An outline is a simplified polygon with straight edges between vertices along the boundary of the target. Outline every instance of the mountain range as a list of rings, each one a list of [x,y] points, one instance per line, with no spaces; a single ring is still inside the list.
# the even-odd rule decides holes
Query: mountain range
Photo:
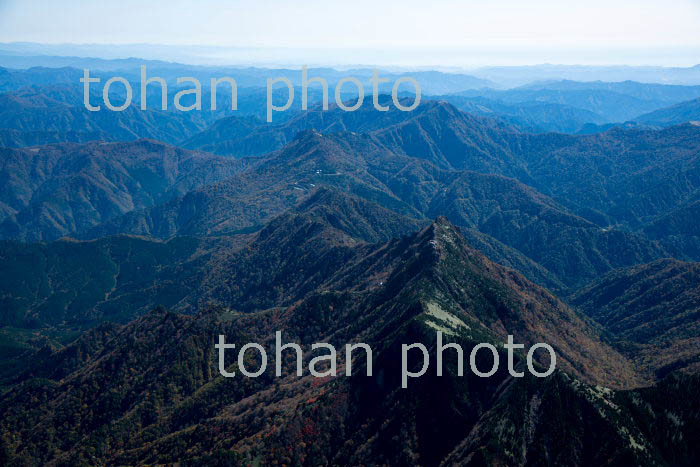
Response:
[[[659,109],[649,113],[637,117],[636,120],[644,124],[662,127],[672,126],[688,122],[696,122],[700,121],[700,98],[680,103],[667,108]]]
[[[0,69],[0,252],[0,465],[519,465],[605,465],[690,466],[700,463],[700,224],[700,127],[690,118],[699,87],[634,83],[545,81],[510,89],[485,89],[478,78],[426,71],[435,91],[412,112],[374,110],[370,98],[355,112],[296,108],[269,124],[258,113],[265,89],[241,87],[241,113],[150,111],[93,114],[80,107],[80,93],[60,80],[72,78],[72,69],[47,69],[36,75]],[[372,376],[366,359],[338,360],[337,376],[296,375],[292,352],[282,359],[282,376],[222,377],[214,344],[220,334],[237,347],[256,341],[273,356],[276,332],[303,347],[303,366],[318,354],[310,345],[324,341],[336,347],[362,342],[372,346]],[[469,354],[479,342],[496,345],[501,365],[491,378],[461,371],[458,353],[446,349],[440,377],[434,362],[437,333]],[[548,342],[556,351],[556,372],[542,379],[528,372],[526,350],[515,351],[514,366],[524,377],[509,373],[504,343],[509,335],[526,347]],[[402,344],[423,343],[431,357],[427,372],[401,388]],[[547,352],[534,353],[534,369],[548,367]],[[481,351],[475,364],[486,369],[494,359]],[[164,73],[180,73],[183,65],[159,63]],[[406,364],[414,372],[422,367],[417,351]],[[232,350],[225,369],[241,373]],[[250,368],[261,362],[251,351],[243,362]],[[575,134],[587,124],[601,125],[590,134]],[[260,77],[260,69],[248,69],[241,76]],[[330,78],[341,76],[337,70],[318,70]]]
[[[697,138],[700,128],[688,125],[661,131],[619,131],[594,136],[528,135],[494,121],[462,114],[448,104],[430,102],[410,116],[400,113],[382,115],[380,122],[396,121],[375,131],[323,134],[311,129],[297,135],[286,147],[263,158],[243,160],[250,166],[228,178],[129,211],[83,229],[61,233],[87,238],[123,233],[169,238],[174,235],[228,235],[257,229],[273,217],[294,206],[320,186],[336,187],[413,219],[427,219],[447,214],[462,226],[478,230],[541,264],[566,284],[580,284],[614,268],[672,255],[693,259],[693,232],[683,232],[682,240],[648,235],[649,229],[674,209],[681,209],[696,193]],[[297,120],[279,130],[291,132]],[[326,122],[333,122],[333,111],[329,111]],[[577,251],[572,250],[572,242],[581,244]],[[617,156],[624,147],[625,159]]]
[[[202,185],[210,184],[230,176],[245,167],[245,161],[219,158],[205,153],[192,152],[154,141],[141,140],[133,143],[94,142],[85,144],[64,143],[24,149],[2,149],[0,176],[3,183],[0,205],[0,229],[4,238],[39,240],[58,238],[90,227],[127,212],[160,203]]]
[[[297,97],[302,94],[299,70],[284,69],[202,67],[155,61],[85,59],[85,67],[104,82],[115,74],[129,79],[134,90],[139,90],[139,65],[149,65],[149,76],[160,76],[168,81],[169,102],[182,86],[175,83],[176,77],[191,76],[203,83],[203,103],[210,102],[209,79],[213,76],[234,76],[238,83],[238,110],[226,110],[191,112],[158,111],[142,112],[130,107],[124,112],[87,112],[82,103],[81,69],[36,67],[27,69],[0,68],[0,100],[7,109],[0,117],[0,145],[18,147],[67,141],[84,142],[96,139],[122,141],[143,138],[152,138],[179,144],[193,136],[195,144],[208,144],[206,132],[223,131],[225,127],[216,120],[229,116],[265,118],[266,89],[264,80],[273,76],[288,76],[293,83]],[[408,75],[420,81],[424,99],[448,101],[466,112],[501,119],[528,132],[598,133],[630,121],[640,126],[664,127],[696,120],[691,101],[700,97],[700,86],[662,84],[627,81],[620,82],[548,80],[505,89],[496,83],[462,74],[427,71],[414,71]],[[367,89],[372,90],[370,69],[353,69],[346,72],[325,68],[309,70],[310,76],[325,78],[329,83],[332,102],[333,88],[340,79],[350,75],[358,77]],[[277,112],[276,121],[282,122],[299,113],[301,100],[297,98],[288,112]],[[320,87],[311,85],[309,98],[312,105],[321,102]],[[671,110],[673,117],[654,117],[652,113],[681,105],[679,110]],[[160,99],[158,86],[148,86],[149,102]],[[232,96],[223,88],[218,90],[218,102],[228,102]],[[123,98],[121,88],[112,86],[111,94],[119,103]],[[381,74],[391,80],[408,74],[386,71]],[[101,98],[99,86],[95,85],[91,99],[97,103]],[[212,147],[215,152],[229,154],[232,144],[220,148]],[[381,85],[380,93],[390,93],[391,86]],[[353,99],[355,94],[342,92],[343,100]],[[60,117],[48,120],[46,111],[54,112]],[[281,90],[274,90],[281,102],[286,97]],[[135,103],[141,99],[136,91]],[[692,107],[683,112],[683,105]],[[203,131],[205,136],[194,136]]]
[[[15,452],[42,461],[69,463],[88,461],[96,455],[111,463],[169,462],[186,454],[223,456],[228,445],[233,459],[266,462],[274,460],[308,463],[349,462],[421,463],[462,462],[485,457],[510,462],[550,458],[567,459],[648,460],[666,454],[648,445],[654,433],[646,432],[641,418],[626,419],[610,406],[612,398],[634,400],[633,393],[597,389],[580,381],[622,388],[639,383],[630,362],[599,338],[596,330],[567,306],[514,271],[496,265],[468,246],[456,227],[442,217],[419,232],[385,244],[355,243],[335,228],[295,215],[260,233],[253,250],[272,237],[288,239],[296,251],[314,251],[329,274],[312,267],[297,270],[292,279],[282,269],[273,268],[294,284],[310,285],[291,294],[288,307],[268,309],[264,304],[251,310],[219,308],[191,317],[156,311],[122,328],[97,328],[63,350],[48,353],[19,377],[17,385],[2,398],[3,427],[15,427]],[[374,344],[376,378],[360,377],[314,381],[294,376],[260,380],[223,379],[211,366],[198,365],[199,355],[213,352],[208,343],[215,333],[225,333],[236,342],[258,338],[261,343],[284,322],[285,335],[304,344],[320,336],[336,345],[357,340]],[[563,372],[551,380],[514,379],[505,372],[492,380],[457,376],[451,359],[449,377],[420,379],[405,392],[398,388],[397,354],[400,343],[420,341],[433,346],[436,329],[465,346],[502,339],[509,332],[528,344],[547,338],[559,349]],[[553,441],[551,406],[573,399],[580,414],[596,413],[582,433],[597,440],[605,434],[604,449],[572,451],[566,440]],[[525,451],[482,447],[477,440],[491,437],[498,420],[518,413],[503,406],[517,405],[521,397],[532,400],[525,408],[533,434],[513,433],[506,443],[525,444]],[[451,402],[430,396],[436,391],[461,393],[460,398]],[[267,300],[265,290],[254,286],[248,299]],[[246,265],[234,260],[231,265],[245,275],[257,277]],[[80,417],[80,424],[66,424],[63,414]],[[43,419],[41,432],[36,432],[34,419]],[[677,415],[690,421],[694,415],[691,411]],[[309,246],[299,245],[301,231]],[[387,418],[389,406],[397,416]],[[172,381],[164,391],[162,381]],[[53,446],[47,458],[45,446]],[[83,409],[68,409],[78,403]]]

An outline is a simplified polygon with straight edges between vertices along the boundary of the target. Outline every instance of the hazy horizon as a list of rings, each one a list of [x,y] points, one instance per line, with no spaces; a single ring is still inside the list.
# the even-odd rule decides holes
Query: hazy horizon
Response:
[[[204,0],[194,8],[185,2],[157,0],[148,4],[127,0],[114,4],[102,0],[55,2],[5,0],[0,3],[0,43],[35,43],[77,49],[115,48],[111,55],[98,58],[127,58],[135,50],[149,48],[147,59],[161,59],[201,65],[247,64],[372,65],[411,67],[451,67],[466,69],[486,66],[552,64],[572,65],[691,66],[700,63],[700,36],[696,33],[700,18],[700,3],[692,0],[671,0],[663,3],[652,0],[596,0],[583,4],[550,0],[537,0],[526,3],[510,0],[492,2],[437,0],[426,9],[425,3],[411,0],[399,2],[378,2],[362,0],[347,5],[313,0],[302,4],[281,0],[263,2],[248,0],[223,1]]]
[[[633,52],[646,59],[633,63],[625,60],[633,51],[618,51],[618,55],[610,54],[607,62],[594,59],[597,51],[582,49],[575,53],[565,50],[549,51],[550,55],[541,58],[543,50],[524,50],[517,52],[503,49],[403,48],[388,49],[381,51],[374,49],[293,49],[277,47],[259,47],[185,46],[166,44],[114,44],[42,43],[18,41],[14,42],[0,42],[0,53],[30,56],[47,56],[89,58],[108,60],[133,59],[154,60],[200,66],[243,66],[300,68],[302,66],[347,68],[380,66],[385,69],[427,69],[459,72],[491,67],[555,66],[572,67],[622,67],[639,68],[648,67],[689,68],[700,64],[700,58],[693,60],[695,50],[675,49],[642,50]]]

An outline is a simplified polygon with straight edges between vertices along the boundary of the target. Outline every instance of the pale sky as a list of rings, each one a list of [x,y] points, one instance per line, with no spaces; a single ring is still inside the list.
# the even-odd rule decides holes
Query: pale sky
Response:
[[[592,60],[604,61],[608,52],[620,63],[641,61],[633,58],[624,59],[626,50],[631,58],[647,50],[657,50],[660,56],[676,49],[679,61],[700,62],[700,57],[692,57],[700,48],[700,0],[404,0],[396,1],[362,0],[341,1],[325,0],[203,0],[193,1],[171,0],[64,0],[0,0],[0,42],[20,41],[50,43],[209,45],[233,47],[280,47],[321,49],[442,48],[517,52],[579,50],[593,52]],[[549,56],[543,52],[541,59],[546,60]]]

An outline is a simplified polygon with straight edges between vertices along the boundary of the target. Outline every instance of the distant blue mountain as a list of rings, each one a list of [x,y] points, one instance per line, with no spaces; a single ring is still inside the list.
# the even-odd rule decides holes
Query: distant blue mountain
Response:
[[[695,99],[684,102],[636,117],[635,121],[645,124],[662,127],[666,127],[689,122],[695,122],[700,121],[700,99]]]

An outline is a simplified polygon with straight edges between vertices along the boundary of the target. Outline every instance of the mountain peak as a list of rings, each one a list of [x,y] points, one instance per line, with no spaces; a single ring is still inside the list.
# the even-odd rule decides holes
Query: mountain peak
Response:
[[[468,246],[466,239],[461,234],[459,228],[452,223],[446,216],[438,216],[424,231],[426,236],[429,237],[429,243],[437,249],[442,246],[444,247],[447,243],[454,245],[459,245]]]
[[[433,225],[437,228],[450,230],[456,228],[456,226],[450,222],[448,218],[444,215],[440,215],[434,220]]]

